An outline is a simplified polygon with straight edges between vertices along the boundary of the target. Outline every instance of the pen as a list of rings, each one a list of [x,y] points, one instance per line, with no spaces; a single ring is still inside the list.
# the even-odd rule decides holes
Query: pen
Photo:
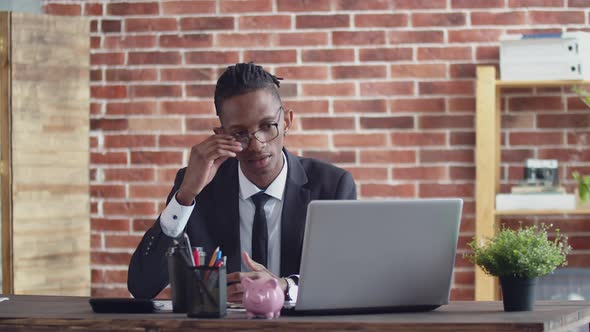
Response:
[[[221,257],[216,261],[214,266],[215,268],[219,268],[226,265],[226,256],[222,256],[224,257]]]
[[[195,260],[193,254],[192,249],[188,235],[185,233],[183,233],[183,234],[185,241],[186,249],[190,258],[190,263],[192,263],[192,266],[196,266],[195,264]]]
[[[201,266],[201,254],[200,256],[201,247],[196,247],[194,248],[193,249],[193,257],[195,260],[195,266]]]
[[[219,250],[220,250],[219,245],[214,251],[212,255],[208,265],[209,267],[213,267],[217,258]]]
[[[217,252],[217,256],[215,264],[217,267],[217,263],[221,261],[222,257],[222,251],[221,249]]]
[[[206,263],[206,257],[207,255],[205,251],[201,248],[201,251],[199,253],[199,259],[201,266],[204,266]]]

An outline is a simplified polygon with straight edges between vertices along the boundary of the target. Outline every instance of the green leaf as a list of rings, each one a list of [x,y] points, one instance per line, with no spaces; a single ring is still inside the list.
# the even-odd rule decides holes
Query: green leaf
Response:
[[[588,200],[590,196],[590,192],[584,187],[579,192],[579,197],[582,202],[584,202]]]
[[[572,174],[573,179],[576,180],[578,187],[578,195],[580,200],[580,204],[590,199],[590,175],[580,176],[579,172],[575,171]]]
[[[589,108],[590,106],[590,94],[585,88],[578,86],[574,86],[573,88],[572,86],[572,91],[577,94],[581,101],[585,103]]]
[[[573,173],[572,171],[572,176],[574,180],[579,181],[580,176],[579,172],[575,171]]]

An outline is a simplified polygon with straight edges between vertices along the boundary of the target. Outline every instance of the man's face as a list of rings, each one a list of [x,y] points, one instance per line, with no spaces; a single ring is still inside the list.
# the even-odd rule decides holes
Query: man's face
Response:
[[[291,125],[292,111],[283,110],[279,101],[269,89],[262,89],[227,99],[222,104],[220,119],[224,133],[238,137],[249,137],[250,143],[237,156],[242,170],[248,179],[260,187],[264,188],[268,186],[279,173],[283,165],[282,153],[284,133]],[[262,143],[251,134],[257,131],[256,135],[261,141],[269,140]]]

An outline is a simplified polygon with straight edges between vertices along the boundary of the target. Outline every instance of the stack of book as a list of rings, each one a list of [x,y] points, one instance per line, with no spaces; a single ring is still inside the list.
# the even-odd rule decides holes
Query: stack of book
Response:
[[[511,187],[511,194],[535,194],[539,193],[550,194],[550,193],[557,194],[564,194],[567,192],[563,186],[550,186],[528,185],[520,185]]]
[[[563,186],[542,186],[520,185],[518,186],[512,186],[510,194],[500,194],[496,195],[496,210],[500,211],[513,210],[548,210],[552,209],[567,210],[576,208],[576,199],[574,194],[568,194]]]

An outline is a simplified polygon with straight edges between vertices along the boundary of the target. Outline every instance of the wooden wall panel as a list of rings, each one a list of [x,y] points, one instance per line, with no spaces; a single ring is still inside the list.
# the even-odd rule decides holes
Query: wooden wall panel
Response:
[[[4,293],[8,294],[13,293],[13,283],[12,248],[12,201],[11,197],[12,187],[12,170],[10,166],[11,152],[10,117],[11,107],[10,103],[11,87],[11,55],[10,50],[11,42],[10,37],[11,15],[7,12],[0,12],[0,123],[0,148],[2,161],[0,171],[0,177],[1,195],[0,199],[1,215],[2,245],[2,288]]]
[[[90,295],[90,289],[89,132],[89,25],[87,19],[12,13],[12,154],[13,244],[14,292],[18,294]]]

